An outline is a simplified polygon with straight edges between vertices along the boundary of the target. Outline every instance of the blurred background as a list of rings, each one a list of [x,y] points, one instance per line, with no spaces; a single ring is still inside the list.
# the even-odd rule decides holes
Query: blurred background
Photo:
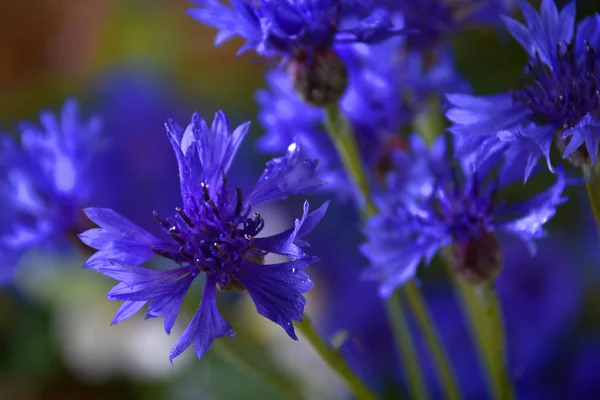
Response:
[[[234,40],[216,49],[213,44],[215,31],[192,20],[185,12],[189,5],[185,0],[46,0],[0,1],[0,131],[15,135],[22,120],[36,121],[40,108],[58,111],[67,97],[78,98],[86,115],[99,114],[104,122],[103,132],[110,144],[99,166],[106,172],[95,206],[110,207],[152,232],[158,228],[150,213],[155,209],[166,215],[180,203],[177,166],[162,126],[169,116],[184,125],[195,110],[209,120],[218,109],[224,109],[234,124],[253,120],[252,131],[232,169],[232,180],[244,187],[254,183],[268,159],[255,150],[255,141],[262,134],[253,93],[263,86],[263,72],[277,64],[252,55],[234,56],[241,42]],[[80,268],[87,256],[67,250],[50,254],[33,253],[24,258],[14,286],[0,292],[0,399],[280,399],[282,391],[308,399],[350,399],[341,382],[330,373],[304,341],[292,342],[279,327],[257,315],[248,296],[236,294],[220,296],[220,308],[237,333],[234,341],[220,340],[201,362],[189,352],[169,364],[168,352],[196,308],[201,288],[186,300],[179,323],[171,336],[164,334],[161,320],[145,320],[139,315],[119,325],[108,326],[119,304],[104,299],[112,280]],[[520,244],[507,243],[506,267],[498,283],[506,319],[510,366],[519,392],[525,399],[600,399],[600,254],[598,236],[581,186],[567,189],[571,199],[548,226],[551,235],[541,243],[538,257],[530,259]],[[337,343],[357,370],[391,399],[399,398],[404,387],[375,285],[358,280],[365,263],[355,247],[360,243],[359,223],[351,204],[335,202],[323,223],[311,236],[312,252],[323,260],[309,271],[316,287],[308,294],[308,311],[326,336]],[[494,30],[470,31],[453,39],[459,69],[479,93],[503,91],[517,83],[526,57],[515,42]],[[486,399],[469,337],[441,268],[434,264],[420,279],[468,398]],[[299,199],[259,210],[269,222],[265,235],[287,226],[302,211]],[[278,378],[280,388],[273,388],[261,379],[258,369]],[[600,7],[594,1],[577,3],[580,16]],[[315,195],[310,201],[316,206],[326,199]]]

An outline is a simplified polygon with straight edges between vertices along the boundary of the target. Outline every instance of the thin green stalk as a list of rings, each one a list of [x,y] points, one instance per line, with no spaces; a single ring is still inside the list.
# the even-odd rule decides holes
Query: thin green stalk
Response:
[[[583,168],[584,175],[586,179],[586,191],[589,203],[591,208],[593,212],[594,218],[600,230],[600,175],[599,171],[591,167],[586,167]]]
[[[428,309],[421,293],[417,286],[415,286],[414,282],[410,281],[403,288],[403,293],[406,297],[420,329],[424,334],[426,343],[433,360],[434,365],[443,387],[446,398],[450,400],[457,400],[462,398],[453,369],[442,343],[440,342],[438,333]]]
[[[387,312],[394,332],[394,336],[399,353],[401,363],[405,369],[410,393],[412,399],[419,399],[427,400],[429,396],[422,373],[422,369],[420,361],[417,355],[415,346],[408,325],[407,317],[401,304],[401,300],[399,291],[395,291],[391,297],[387,300],[386,305]]]
[[[330,108],[328,112],[327,126],[329,134],[347,170],[363,197],[363,218],[368,218],[376,213],[376,208],[372,200],[363,164],[351,129],[346,119],[340,113],[338,108]],[[407,322],[405,312],[400,301],[400,297],[397,293],[404,293],[406,288],[400,288],[387,303],[387,310],[394,332],[401,359],[406,370],[412,395],[417,399],[427,399],[428,397],[419,360],[415,352],[413,340]],[[455,378],[436,331],[427,312],[427,308],[418,289],[413,284],[409,282],[410,292],[407,296],[411,305],[417,316],[417,320],[420,326],[424,331],[427,343],[433,356],[433,360],[449,399],[459,399],[460,397]]]
[[[368,182],[364,172],[365,170],[354,136],[347,120],[339,111],[338,107],[331,107],[327,113],[327,131],[344,165],[347,172],[356,186],[359,192],[363,197],[361,206],[364,218],[368,218],[376,213],[376,209],[371,197]]]
[[[259,381],[266,385],[283,398],[293,400],[302,400],[302,396],[300,392],[296,391],[294,387],[284,380],[280,379],[276,376],[270,374],[266,371],[256,366],[249,362],[237,352],[228,347],[222,340],[217,340],[213,345],[215,351],[219,357],[242,373],[252,376],[258,381]]]
[[[351,390],[358,400],[375,400],[376,396],[364,385],[360,378],[358,378],[347,364],[341,353],[333,348],[321,338],[311,321],[305,314],[302,322],[295,322],[294,325],[304,336],[325,363],[334,371],[339,375]]]
[[[477,287],[461,280],[450,270],[450,274],[455,290],[460,295],[463,312],[469,322],[471,333],[477,345],[480,359],[484,365],[494,399],[503,400],[514,399],[514,390],[507,370],[505,354],[505,342],[503,320],[500,304],[494,288],[492,284],[481,285]]]

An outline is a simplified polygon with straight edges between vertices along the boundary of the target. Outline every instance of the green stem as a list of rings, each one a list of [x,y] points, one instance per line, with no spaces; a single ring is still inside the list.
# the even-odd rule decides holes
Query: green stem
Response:
[[[351,129],[348,122],[337,108],[328,109],[327,130],[340,156],[349,175],[353,180],[363,197],[363,218],[368,218],[376,213],[376,208],[372,200],[363,164]],[[395,295],[387,303],[388,315],[392,325],[401,359],[406,370],[409,383],[409,387],[414,398],[419,399],[427,399],[428,397],[419,360],[414,349],[414,344],[399,296]],[[460,397],[455,378],[440,341],[418,288],[409,282],[407,288],[401,288],[396,292],[403,293],[408,289],[407,298],[416,315],[419,325],[423,330],[437,370],[440,375],[448,399],[459,399]]]
[[[399,353],[400,360],[405,369],[411,398],[425,400],[429,398],[428,392],[422,374],[422,369],[408,325],[407,317],[401,303],[399,291],[395,291],[393,295],[386,301],[386,307],[393,330],[396,343]]]
[[[463,312],[469,322],[471,333],[475,340],[479,351],[479,356],[485,367],[487,376],[495,399],[502,400],[514,399],[514,390],[506,366],[504,328],[500,304],[492,283],[479,286],[474,286],[461,280],[450,269],[450,274],[456,291],[460,294]]]
[[[589,203],[591,208],[593,212],[594,218],[600,230],[600,175],[599,171],[594,168],[585,166],[583,169],[584,175],[586,179],[586,191]]]
[[[433,360],[437,373],[441,380],[443,389],[447,399],[452,400],[457,400],[462,398],[453,369],[442,343],[440,342],[439,337],[431,316],[421,293],[416,285],[411,280],[403,288],[402,292],[406,297],[420,329],[424,334],[426,343]]]
[[[305,314],[302,322],[295,322],[294,325],[304,336],[325,363],[334,371],[338,374],[351,390],[358,400],[375,400],[376,396],[370,391],[354,373],[347,364],[341,353],[333,348],[321,338],[311,321]]]
[[[300,392],[296,391],[294,387],[284,380],[280,379],[276,376],[270,374],[266,371],[249,362],[237,352],[228,347],[222,340],[217,340],[213,345],[218,356],[226,362],[244,374],[250,375],[270,388],[283,398],[293,400],[302,400],[302,396]]]
[[[354,136],[347,120],[340,112],[338,107],[333,107],[328,109],[327,116],[327,131],[345,167],[347,172],[360,193],[363,197],[361,206],[364,218],[368,218],[376,213],[376,209],[371,197],[368,182],[365,174],[365,170]]]

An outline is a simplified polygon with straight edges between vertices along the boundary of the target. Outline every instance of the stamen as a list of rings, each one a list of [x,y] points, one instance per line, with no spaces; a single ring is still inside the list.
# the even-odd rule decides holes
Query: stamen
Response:
[[[237,198],[237,200],[235,212],[235,215],[240,215],[241,213],[243,202],[242,191],[240,187],[238,185],[236,188]]]
[[[186,241],[178,235],[178,231],[176,227],[174,226],[172,226],[169,230],[169,235],[177,242],[184,245],[185,243],[186,245]]]
[[[171,259],[171,253],[165,250],[156,248],[154,245],[151,245],[151,250],[155,255]]]
[[[202,181],[200,185],[203,193],[203,195],[204,201],[208,201],[210,198],[210,193],[209,193],[207,185],[203,182]]]
[[[211,208],[216,217],[220,220],[219,210],[218,209],[215,203],[211,200],[206,200],[207,203]]]
[[[161,218],[156,210],[155,209],[152,213],[152,214],[154,217],[160,224],[164,229],[169,229],[173,226],[165,220]]]
[[[187,225],[191,228],[195,227],[193,223],[187,214],[179,207],[176,207],[176,211],[181,217]]]
[[[185,259],[189,260],[193,260],[194,259],[194,255],[187,252],[183,246],[181,246],[179,251],[180,255]]]

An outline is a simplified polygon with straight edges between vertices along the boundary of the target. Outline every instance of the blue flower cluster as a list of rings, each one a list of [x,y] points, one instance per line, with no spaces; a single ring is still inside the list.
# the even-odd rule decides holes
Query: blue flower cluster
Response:
[[[329,202],[310,213],[308,201],[290,228],[266,237],[263,230],[269,221],[255,211],[258,205],[317,192],[342,198],[373,200],[373,212],[357,235],[365,237],[339,247],[353,246],[352,262],[362,253],[362,267],[351,273],[331,265],[327,280],[344,284],[335,290],[340,306],[355,303],[367,315],[380,313],[380,299],[389,297],[397,288],[417,278],[420,265],[427,265],[440,253],[448,259],[456,276],[474,286],[497,282],[504,303],[518,329],[511,337],[511,349],[517,364],[533,365],[545,350],[545,342],[534,344],[534,333],[518,315],[523,281],[541,271],[504,268],[507,259],[525,269],[522,257],[515,261],[514,253],[535,255],[537,241],[547,235],[547,223],[567,199],[565,189],[572,183],[563,165],[555,168],[550,160],[551,144],[556,143],[565,158],[587,168],[596,164],[600,131],[600,66],[594,53],[600,50],[600,15],[586,17],[576,25],[574,1],[559,11],[553,0],[543,0],[540,13],[528,3],[521,3],[525,24],[499,14],[512,12],[513,1],[493,0],[444,1],[268,0],[196,0],[190,16],[217,29],[216,46],[238,35],[245,41],[238,54],[251,50],[266,58],[279,57],[282,63],[266,73],[266,87],[255,92],[264,133],[258,142],[259,151],[280,156],[269,161],[251,191],[232,184],[230,168],[251,126],[248,122],[233,128],[224,112],[218,111],[210,124],[196,112],[184,127],[169,119],[164,126],[179,170],[178,207],[166,218],[152,211],[157,234],[111,208],[94,207],[102,199],[93,161],[104,142],[97,117],[82,122],[76,103],[69,99],[59,117],[43,112],[40,126],[23,124],[19,141],[5,134],[0,140],[0,217],[10,223],[0,225],[0,255],[7,264],[0,271],[0,281],[9,282],[20,256],[32,248],[73,240],[94,250],[83,266],[118,281],[105,297],[122,303],[112,322],[118,324],[145,308],[146,318],[163,317],[165,333],[170,334],[194,281],[204,281],[200,305],[170,352],[171,361],[192,346],[197,357],[202,358],[217,338],[234,336],[233,328],[217,308],[217,291],[247,291],[259,314],[283,328],[289,337],[298,340],[293,321],[302,321],[308,292],[314,283],[304,270],[321,259],[307,252],[307,237],[324,218]],[[496,27],[501,20],[530,57],[519,89],[487,96],[479,96],[457,69],[450,41],[460,30]],[[539,324],[552,340],[580,297],[560,285],[564,271],[558,267],[556,275],[539,280],[540,292],[528,313],[551,308],[555,314],[539,316]],[[523,190],[543,156],[556,181],[544,190],[516,200],[513,193]],[[334,134],[355,145],[357,158],[347,157]],[[423,120],[431,122],[445,115],[450,122],[447,136],[442,125],[428,130]],[[563,290],[570,301],[553,303],[546,293]],[[374,289],[364,296],[355,296],[355,287]],[[152,263],[168,260],[172,268],[162,269]],[[356,178],[356,169],[364,173],[365,186]],[[119,107],[131,102],[124,92]],[[340,231],[335,227],[326,231],[328,238]],[[270,264],[268,255],[277,255],[280,261]],[[525,246],[515,251],[514,237]],[[332,114],[342,123],[332,128]],[[346,311],[336,316],[352,319]]]

